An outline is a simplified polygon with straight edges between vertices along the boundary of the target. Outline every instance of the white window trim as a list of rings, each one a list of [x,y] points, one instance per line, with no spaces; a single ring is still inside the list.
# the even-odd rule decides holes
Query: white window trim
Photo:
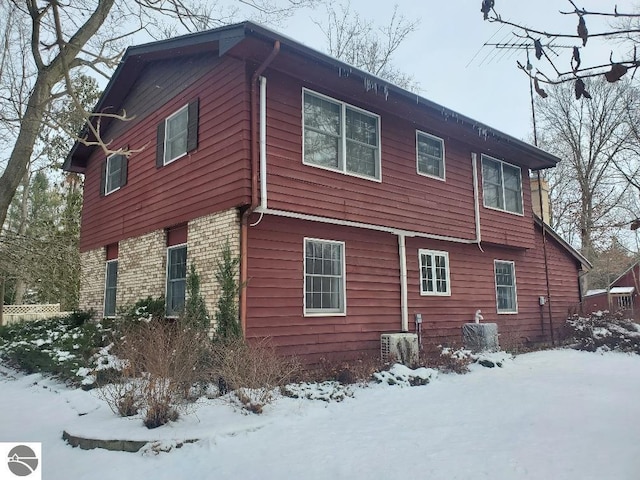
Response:
[[[518,313],[518,304],[517,283],[517,279],[515,265],[515,261],[495,259],[494,262],[494,280],[496,300],[496,311],[498,315],[510,315]],[[498,286],[497,282],[496,269],[497,263],[508,263],[512,265],[514,288],[515,304],[515,310],[511,311],[500,311],[498,303]]]
[[[481,154],[481,158],[482,162],[481,167],[482,178],[483,194],[483,206],[488,209],[514,215],[524,217],[524,210],[523,191],[524,187],[521,167],[490,156],[485,154]],[[511,167],[518,169],[520,173],[520,191],[521,203],[523,212],[521,213],[495,207],[487,205],[485,201],[484,180],[484,157],[501,164],[501,180],[503,203],[505,205],[504,190],[504,172],[502,166],[505,164]]]
[[[381,118],[379,115],[350,104],[303,87],[302,92],[302,158],[303,164],[309,166],[339,173],[375,182],[382,183],[382,159],[381,130]],[[341,143],[340,147],[341,157],[339,160],[343,167],[342,169],[320,165],[306,161],[304,144],[305,134],[304,103],[304,97],[306,91],[311,94],[340,106],[341,110],[340,139]],[[347,107],[373,117],[377,118],[377,159],[378,177],[372,177],[351,172],[346,170],[346,109]]]
[[[445,143],[443,139],[434,135],[420,130],[416,130],[416,170],[417,174],[423,176],[441,181],[446,182],[446,162]],[[419,152],[418,143],[420,135],[432,138],[441,142],[442,144],[442,156],[443,176],[441,177],[422,172],[420,171],[419,162]]]
[[[188,152],[185,146],[185,152],[171,159],[167,160],[167,142],[168,136],[167,134],[169,121],[173,118],[181,114],[183,110],[187,110],[187,124],[186,137],[185,142],[188,142],[189,127],[189,113],[188,108],[189,104],[185,104],[185,105],[170,115],[165,119],[164,145],[163,154],[163,167],[187,155]]]
[[[108,264],[116,262],[117,264],[118,260],[117,258],[115,259],[105,261],[105,279],[104,286],[103,309],[103,318],[116,318],[116,312],[112,315],[106,315],[107,286]],[[114,302],[114,307],[117,312],[117,297]],[[116,298],[117,296],[117,281],[116,283]]]
[[[418,249],[418,256],[419,279],[420,289],[420,296],[451,296],[450,267],[449,256],[448,252],[428,249]],[[422,265],[422,254],[427,255],[436,256],[445,256],[446,272],[447,292],[438,292],[436,289],[432,292],[423,290]],[[435,288],[436,277],[434,274],[434,286]],[[434,270],[435,268],[435,262],[434,264]]]
[[[179,317],[176,315],[166,315],[167,306],[166,303],[168,299],[168,294],[169,272],[170,265],[169,258],[169,252],[176,249],[180,248],[187,247],[187,256],[188,254],[188,242],[179,244],[173,245],[166,248],[166,254],[165,261],[166,265],[165,270],[165,314],[166,318],[174,319]],[[185,290],[185,304],[186,302],[186,292]],[[186,275],[188,274],[188,267],[187,269]],[[188,257],[187,260],[188,263]],[[186,276],[185,277],[186,282]]]
[[[106,161],[107,163],[105,169],[104,191],[104,195],[106,196],[115,192],[119,190],[122,186],[120,183],[117,188],[115,188],[111,190],[108,190],[109,180],[109,165],[111,160],[116,156],[120,155],[122,154],[112,154],[107,157]],[[121,173],[122,171],[122,162],[121,164]],[[119,174],[122,176],[122,173]]]
[[[342,317],[346,316],[347,309],[346,286],[346,247],[344,241],[339,241],[323,239],[311,237],[304,237],[303,242],[303,312],[304,317]],[[325,312],[314,310],[308,311],[306,303],[306,245],[307,241],[313,241],[337,244],[341,245],[342,249],[342,306],[343,312]]]

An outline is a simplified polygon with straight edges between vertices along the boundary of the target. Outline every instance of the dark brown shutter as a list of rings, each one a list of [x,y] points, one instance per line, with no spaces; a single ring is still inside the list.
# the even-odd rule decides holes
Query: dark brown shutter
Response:
[[[100,192],[100,196],[105,196],[106,182],[107,159],[106,158],[102,164],[101,173]]]
[[[120,187],[124,186],[127,182],[128,170],[128,157],[125,155],[121,155],[121,161],[120,182]]]
[[[199,103],[199,99],[197,98],[188,104],[188,122],[187,145],[187,152],[193,151],[197,148],[198,144]]]
[[[156,167],[159,168],[163,167],[164,163],[164,151],[165,129],[165,120],[163,119],[159,124],[157,128],[157,136],[156,159]]]

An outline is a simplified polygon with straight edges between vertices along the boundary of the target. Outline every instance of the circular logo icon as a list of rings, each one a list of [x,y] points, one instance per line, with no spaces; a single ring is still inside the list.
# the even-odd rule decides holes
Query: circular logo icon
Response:
[[[38,459],[34,451],[30,447],[23,445],[17,445],[8,453],[8,467],[15,476],[25,477],[33,473],[36,469],[38,465]]]

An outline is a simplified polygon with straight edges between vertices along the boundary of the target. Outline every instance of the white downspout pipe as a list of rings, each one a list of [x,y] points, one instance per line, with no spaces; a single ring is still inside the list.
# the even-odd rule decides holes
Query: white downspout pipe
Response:
[[[482,252],[481,241],[482,240],[481,233],[480,217],[479,194],[478,176],[477,167],[477,153],[472,153],[473,184],[474,196],[474,207],[476,238],[476,243]]]
[[[407,281],[406,247],[404,234],[398,234],[398,242],[400,266],[401,311],[401,329],[404,333],[409,331],[408,308]]]
[[[267,177],[266,134],[266,84],[267,80],[265,76],[260,76],[260,96],[259,127],[260,175],[260,208],[265,209],[267,208]]]

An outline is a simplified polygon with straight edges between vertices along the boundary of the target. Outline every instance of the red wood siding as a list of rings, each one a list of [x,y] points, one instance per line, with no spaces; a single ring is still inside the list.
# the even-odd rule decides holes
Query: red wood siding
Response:
[[[441,119],[437,121],[418,111],[401,116],[395,109],[397,105],[385,104],[376,97],[373,105],[364,103],[362,99],[373,100],[363,90],[357,99],[337,92],[352,80],[336,77],[334,81],[321,87],[269,69],[267,93],[268,195],[270,208],[416,231],[432,234],[472,239],[475,235],[472,152],[478,153],[478,178],[482,221],[483,239],[489,242],[527,248],[534,246],[527,170],[523,169],[524,212],[522,216],[482,208],[482,183],[480,153],[484,152],[474,145],[459,141],[449,125]],[[304,86],[313,90],[380,115],[382,183],[302,164],[302,90]],[[416,129],[444,138],[445,146],[446,182],[420,175],[416,172]],[[500,155],[501,160],[509,161],[508,156]]]
[[[155,88],[154,79],[163,82],[153,74],[178,70],[189,63],[179,62],[170,69],[163,64],[149,67],[134,89],[142,96],[154,93],[152,103],[156,109],[138,117],[112,143],[113,148],[128,145],[134,152],[130,158],[127,185],[106,197],[100,197],[100,171],[105,156],[97,150],[89,161],[86,172],[80,248],[84,251],[176,224],[214,212],[248,203],[250,198],[249,127],[249,97],[244,63],[229,57],[215,62],[208,57],[198,60],[210,66],[204,75],[201,66],[195,69],[195,80],[189,81],[191,71],[183,71],[174,79],[183,89],[177,93],[175,88]],[[199,144],[197,150],[160,169],[155,166],[156,127],[159,122],[194,98],[200,98],[199,129]],[[128,109],[129,102],[123,106],[131,116],[140,114],[135,108]],[[137,95],[130,100],[133,107],[142,105]]]
[[[379,350],[380,333],[401,331],[399,267],[397,237],[391,234],[276,217],[266,215],[258,225],[249,229],[249,282],[247,287],[248,309],[247,334],[249,338],[269,336],[286,352],[299,355],[307,362],[314,362],[323,357],[355,356],[363,353],[376,354]],[[412,238],[407,238],[409,325],[411,331],[415,331],[414,314],[421,313],[423,317],[423,342],[437,344],[445,340],[460,345],[460,330],[463,323],[473,321],[476,309],[481,309],[486,322],[498,322],[502,344],[546,341],[550,340],[548,310],[539,306],[539,296],[546,296],[541,234],[536,228],[536,249],[506,249],[484,244],[482,252],[477,246]],[[347,292],[346,297],[347,312],[345,316],[303,317],[303,242],[304,236],[345,242]],[[566,319],[569,309],[575,307],[579,300],[577,265],[575,260],[552,239],[548,239],[552,311],[555,334]],[[449,252],[452,296],[420,296],[418,249],[422,248]],[[497,314],[494,269],[495,259],[515,261],[518,314]]]
[[[378,351],[380,332],[400,331],[399,299],[400,295],[397,237],[388,234],[275,217],[265,216],[257,226],[249,228],[248,243],[249,247],[247,296],[248,302],[247,337],[252,338],[270,336],[283,352],[301,356],[308,362],[315,362],[324,357],[352,357]],[[308,317],[303,316],[303,275],[304,237],[345,242],[346,276],[346,316]]]
[[[481,251],[478,246],[429,241],[413,238],[407,240],[407,261],[409,284],[410,325],[413,329],[415,313],[421,313],[423,318],[423,335],[425,340],[439,343],[443,337],[459,341],[461,324],[474,321],[475,310],[481,309],[485,322],[498,323],[502,344],[521,342],[537,342],[550,340],[549,329],[548,306],[539,306],[539,296],[547,296],[541,233],[535,229],[536,247],[528,250],[506,249],[484,244]],[[552,313],[555,334],[567,318],[569,309],[574,308],[579,301],[578,274],[576,261],[552,239],[548,239],[548,250]],[[420,296],[418,249],[442,250],[449,252],[451,291],[451,296]],[[494,266],[494,260],[514,261],[515,266],[518,314],[497,314]]]

